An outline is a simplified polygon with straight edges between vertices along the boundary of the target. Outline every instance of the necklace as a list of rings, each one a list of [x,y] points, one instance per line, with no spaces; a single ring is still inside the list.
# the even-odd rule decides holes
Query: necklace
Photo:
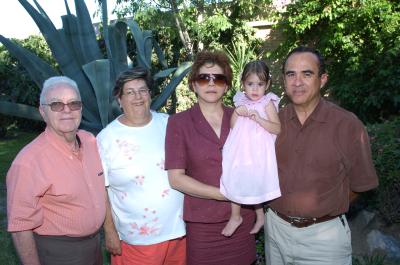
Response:
[[[72,153],[76,154],[78,153],[80,148],[79,145],[78,141],[76,140],[75,139],[73,147],[71,149]]]

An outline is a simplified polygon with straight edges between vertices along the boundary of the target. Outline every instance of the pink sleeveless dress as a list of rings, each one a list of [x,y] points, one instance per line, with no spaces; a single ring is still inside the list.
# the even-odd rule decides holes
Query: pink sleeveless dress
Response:
[[[222,166],[223,170],[220,182],[220,191],[225,197],[234,202],[242,204],[258,204],[281,196],[279,184],[275,148],[276,135],[270,133],[254,121],[247,117],[238,116],[235,126],[231,130],[223,148],[223,159]],[[256,109],[262,118],[267,119],[265,107],[271,100],[278,111],[279,98],[274,93],[270,92],[257,101],[252,101],[245,96],[245,94],[239,91],[234,97],[234,103],[236,107],[244,105],[249,109]]]

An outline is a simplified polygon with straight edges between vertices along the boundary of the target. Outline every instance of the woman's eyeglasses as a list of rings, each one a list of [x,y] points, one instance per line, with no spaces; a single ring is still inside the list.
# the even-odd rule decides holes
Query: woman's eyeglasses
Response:
[[[201,86],[209,85],[211,80],[212,80],[215,85],[218,86],[225,86],[227,83],[227,79],[225,75],[221,74],[199,74],[196,79],[196,82]]]
[[[73,102],[66,103],[66,104],[62,102],[54,102],[47,104],[42,104],[40,105],[50,106],[50,109],[55,112],[59,112],[63,111],[66,105],[67,105],[70,110],[73,111],[81,110],[82,108],[82,102],[80,101],[71,101]]]
[[[149,89],[141,88],[143,89],[140,89],[136,91],[132,89],[130,89],[124,92],[123,95],[132,96],[140,95],[140,96],[144,97],[149,95]]]

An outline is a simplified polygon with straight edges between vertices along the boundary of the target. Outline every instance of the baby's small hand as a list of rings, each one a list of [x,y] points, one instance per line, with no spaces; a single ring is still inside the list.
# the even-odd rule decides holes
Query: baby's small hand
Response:
[[[260,117],[260,116],[257,110],[249,110],[248,113],[248,115],[252,120],[257,121]]]
[[[235,111],[239,116],[245,116],[245,117],[249,116],[249,114],[247,108],[244,106],[240,106],[236,108]]]

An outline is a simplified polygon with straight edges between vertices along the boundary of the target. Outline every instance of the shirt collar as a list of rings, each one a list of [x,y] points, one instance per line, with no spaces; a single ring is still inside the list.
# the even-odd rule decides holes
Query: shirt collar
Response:
[[[65,154],[70,155],[71,155],[72,152],[70,146],[64,141],[54,132],[47,126],[44,133],[47,141],[49,143],[54,147],[56,148]],[[80,138],[79,140],[78,132],[76,136],[80,148],[82,148],[82,144]]]
[[[318,122],[327,122],[328,116],[328,111],[329,113],[328,107],[328,103],[324,98],[320,98],[319,102],[314,110],[308,118]],[[296,118],[297,120],[297,115],[294,108],[293,104],[292,103],[288,106],[289,108],[289,117],[291,120]]]
[[[208,139],[214,142],[219,144],[224,143],[229,133],[230,129],[230,121],[229,108],[223,105],[223,111],[224,111],[221,129],[221,134],[219,139],[209,124],[202,113],[199,104],[195,103],[193,107],[190,110],[191,116],[195,127],[197,131]]]

